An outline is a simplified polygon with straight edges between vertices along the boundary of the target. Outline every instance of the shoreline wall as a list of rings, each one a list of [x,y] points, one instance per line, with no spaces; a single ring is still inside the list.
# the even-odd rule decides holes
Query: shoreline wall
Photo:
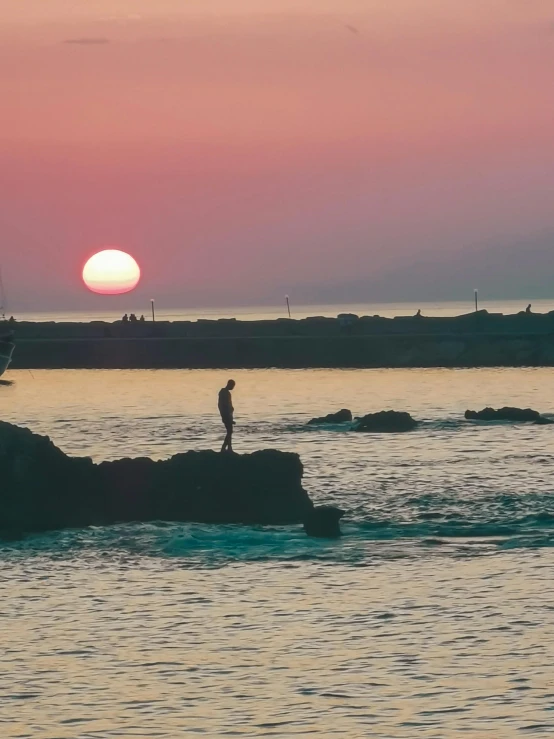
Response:
[[[554,313],[506,316],[481,312],[450,318],[405,317],[392,318],[344,316],[334,319],[316,317],[302,320],[248,321],[227,320],[187,322],[103,323],[10,323],[16,344],[11,367],[15,369],[94,368],[132,369],[147,368],[280,368],[415,367],[554,366]]]

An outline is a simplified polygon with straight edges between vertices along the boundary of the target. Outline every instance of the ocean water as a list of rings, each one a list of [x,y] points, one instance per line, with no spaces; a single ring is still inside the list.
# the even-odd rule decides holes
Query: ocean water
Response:
[[[237,417],[235,448],[242,453],[269,446],[300,453],[305,466],[305,486],[316,502],[333,502],[347,509],[341,541],[309,540],[298,526],[272,528],[159,523],[59,532],[0,544],[0,737],[54,739],[133,737],[452,737],[547,737],[554,731],[554,597],[550,583],[554,564],[554,426],[473,423],[463,420],[464,409],[511,404],[554,414],[550,369],[413,370],[275,370],[233,371]],[[1,418],[49,435],[65,452],[103,459],[141,455],[162,458],[186,449],[219,448],[223,434],[216,407],[216,393],[228,378],[226,371],[10,371],[11,387],[0,387]],[[402,435],[356,434],[344,426],[306,427],[307,419],[345,406],[357,414],[390,408],[410,411],[421,423],[417,431]]]

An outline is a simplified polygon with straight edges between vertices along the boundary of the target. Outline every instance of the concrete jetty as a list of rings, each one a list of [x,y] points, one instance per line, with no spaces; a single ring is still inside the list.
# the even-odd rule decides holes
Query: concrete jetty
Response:
[[[554,366],[554,313],[538,314],[523,312],[513,315],[491,314],[484,310],[455,317],[434,317],[412,316],[389,318],[345,314],[336,318],[313,317],[300,320],[288,319],[245,321],[230,319],[168,322],[164,321],[131,323],[94,321],[89,323],[15,322],[8,324],[14,333],[16,344],[12,367],[16,369],[61,368],[282,368],[427,367]]]

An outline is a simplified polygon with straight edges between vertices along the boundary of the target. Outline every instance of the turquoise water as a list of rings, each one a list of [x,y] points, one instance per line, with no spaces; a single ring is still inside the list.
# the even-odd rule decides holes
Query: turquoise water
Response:
[[[1,623],[4,647],[0,659],[0,736],[10,738],[245,736],[356,737],[549,736],[554,728],[554,689],[550,671],[554,653],[554,599],[550,586],[554,555],[554,427],[464,422],[464,409],[512,404],[554,413],[551,369],[472,370],[236,371],[237,452],[272,446],[299,452],[305,465],[305,485],[316,502],[335,502],[347,510],[342,541],[310,541],[298,527],[268,528],[151,524],[61,532],[3,544],[0,550]],[[144,454],[158,459],[188,448],[218,448],[222,435],[214,398],[228,375],[219,371],[23,371],[10,373],[14,386],[0,388],[1,417],[50,435],[65,451],[101,459]],[[346,406],[356,414],[389,408],[410,411],[422,424],[408,435],[358,435],[342,427],[306,428],[307,419]]]

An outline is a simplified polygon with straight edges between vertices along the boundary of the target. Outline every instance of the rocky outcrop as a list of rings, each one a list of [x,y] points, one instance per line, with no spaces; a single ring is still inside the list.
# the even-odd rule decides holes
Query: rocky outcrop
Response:
[[[125,459],[97,464],[86,458],[72,458],[59,449],[48,438],[0,421],[0,534],[12,536],[30,532],[124,522],[161,520],[217,523],[276,524],[302,523],[312,511],[313,505],[302,485],[303,466],[297,454],[268,450],[245,455],[216,453],[212,451],[186,452],[160,462],[145,458]]]
[[[417,423],[408,412],[386,411],[369,414],[356,419],[357,422],[354,430],[358,432],[371,432],[384,433],[405,432],[410,431],[416,428]]]
[[[312,418],[308,423],[309,425],[324,424],[338,423],[351,422],[353,419],[352,412],[347,409],[342,409],[335,413],[331,413],[325,416],[321,417]]]
[[[494,421],[531,422],[540,425],[546,425],[554,423],[552,420],[541,415],[538,411],[531,409],[523,409],[508,407],[504,407],[498,410],[488,407],[480,411],[466,410],[465,414],[465,418],[469,420]]]
[[[314,507],[310,513],[304,518],[304,529],[308,536],[319,538],[337,538],[341,536],[340,523],[340,519],[344,516],[345,512],[340,508],[332,506],[321,506]]]

